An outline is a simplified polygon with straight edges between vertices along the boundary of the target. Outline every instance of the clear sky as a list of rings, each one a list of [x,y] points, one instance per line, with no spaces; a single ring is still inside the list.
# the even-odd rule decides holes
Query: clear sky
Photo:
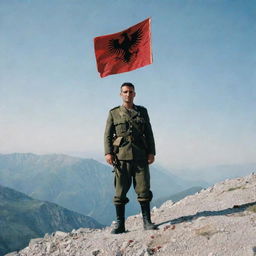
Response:
[[[134,103],[147,107],[155,135],[157,150],[156,163],[171,167],[192,167],[205,165],[243,163],[255,162],[256,152],[256,0],[131,0],[127,1],[115,0],[0,0],[0,153],[24,152],[43,153],[63,153],[93,158],[103,161],[103,136],[108,110],[120,104],[119,89],[121,83],[128,81],[135,84],[137,94]],[[96,68],[93,41],[93,37],[119,32],[149,17],[152,19],[153,64],[131,72],[100,78]]]

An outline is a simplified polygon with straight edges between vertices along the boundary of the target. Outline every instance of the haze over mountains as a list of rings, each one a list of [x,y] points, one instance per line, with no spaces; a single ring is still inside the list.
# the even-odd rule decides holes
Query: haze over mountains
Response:
[[[84,216],[49,202],[36,200],[24,194],[9,188],[0,185],[0,256],[8,252],[20,249],[26,246],[30,240],[30,239],[44,236],[47,233],[51,233],[59,230],[67,232],[83,227],[92,228],[102,228],[103,226],[90,217]]]
[[[56,231],[56,230],[69,231],[73,228],[86,227],[101,227],[100,223],[108,225],[115,219],[115,214],[112,199],[114,193],[112,168],[92,159],[86,159],[56,154],[42,155],[14,153],[4,155],[0,153],[0,228],[1,232],[0,241],[0,253],[21,248],[32,238]],[[180,172],[184,177],[177,176],[154,164],[151,168],[151,185],[154,195],[151,206],[159,206],[167,200],[177,201],[206,187],[214,181],[250,173],[256,169],[255,164],[214,167],[204,170],[184,170]],[[140,212],[135,193],[131,187],[129,194],[130,201],[126,208],[126,217]],[[93,217],[93,219],[85,216],[85,215]],[[73,210],[70,211],[61,207]],[[51,201],[52,203],[43,201]]]
[[[22,154],[16,153],[14,154],[0,155],[0,184],[20,191],[36,199],[50,201],[58,204],[69,209],[91,217],[103,224],[110,224],[115,217],[114,207],[112,201],[114,191],[113,184],[113,177],[112,168],[108,166],[91,159],[85,159],[56,154],[48,155]],[[155,199],[171,195],[186,189],[199,183],[196,181],[190,182],[169,173],[159,167],[152,166],[151,171],[151,184]],[[129,194],[130,202],[127,206],[127,216],[139,212],[139,205],[136,201],[136,196],[132,188]]]
[[[171,202],[176,202],[186,197],[186,196],[194,194],[202,190],[203,188],[199,186],[195,186],[197,187],[192,187],[190,188],[175,194],[170,195],[162,197],[157,199],[153,199],[151,204],[156,207],[160,207],[163,203],[169,200],[173,201]]]
[[[16,154],[0,155],[0,228],[1,232],[0,237],[0,254],[19,249],[27,245],[28,241],[33,238],[42,236],[46,233],[50,233],[58,230],[65,231],[69,231],[75,228],[84,227],[99,228],[103,226],[93,219],[84,215],[89,215],[94,217],[101,223],[110,224],[115,218],[115,214],[112,199],[114,191],[113,186],[113,177],[112,168],[108,166],[91,159],[84,159],[72,157],[64,155],[46,155],[24,154],[14,153]],[[187,181],[166,172],[160,168],[152,168],[152,185],[156,199],[182,190],[189,185]],[[132,189],[129,196],[131,200],[127,208],[127,216],[136,213],[140,211],[135,194]],[[74,211],[68,210],[57,205],[65,207]],[[78,214],[77,211],[84,214]],[[50,201],[55,203],[46,202]]]
[[[207,181],[211,185],[226,179],[234,178],[242,176],[245,176],[254,171],[255,173],[256,169],[256,162],[252,163],[236,164],[229,164],[215,165],[206,167],[194,168],[188,168],[183,170],[179,170],[179,172],[183,173],[184,177],[188,177],[191,180],[195,179],[196,181],[200,176],[200,179]]]

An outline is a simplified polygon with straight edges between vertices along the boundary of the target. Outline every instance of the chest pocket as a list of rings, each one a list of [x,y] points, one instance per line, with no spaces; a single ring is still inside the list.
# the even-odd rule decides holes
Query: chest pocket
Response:
[[[121,136],[125,134],[127,132],[128,128],[128,123],[126,121],[122,120],[117,120],[119,121],[114,122],[115,130],[117,136]]]

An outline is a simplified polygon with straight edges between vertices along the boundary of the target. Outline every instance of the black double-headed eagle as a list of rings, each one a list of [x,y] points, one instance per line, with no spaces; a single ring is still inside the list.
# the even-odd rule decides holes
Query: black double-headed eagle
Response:
[[[119,38],[109,40],[108,47],[110,53],[114,55],[117,55],[116,59],[119,59],[126,63],[130,62],[133,55],[138,53],[138,49],[136,49],[142,38],[143,34],[142,30],[140,29],[137,30],[131,34],[127,32],[123,32]]]

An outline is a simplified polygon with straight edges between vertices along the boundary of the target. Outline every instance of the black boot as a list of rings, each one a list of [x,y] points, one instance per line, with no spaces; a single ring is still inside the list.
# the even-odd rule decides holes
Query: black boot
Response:
[[[157,229],[157,226],[153,223],[151,222],[150,207],[150,203],[148,202],[140,202],[142,213],[144,228],[146,230],[153,230]]]
[[[125,205],[123,204],[119,205],[115,205],[116,209],[116,212],[117,220],[115,228],[111,231],[111,234],[117,234],[124,233],[125,231]]]

